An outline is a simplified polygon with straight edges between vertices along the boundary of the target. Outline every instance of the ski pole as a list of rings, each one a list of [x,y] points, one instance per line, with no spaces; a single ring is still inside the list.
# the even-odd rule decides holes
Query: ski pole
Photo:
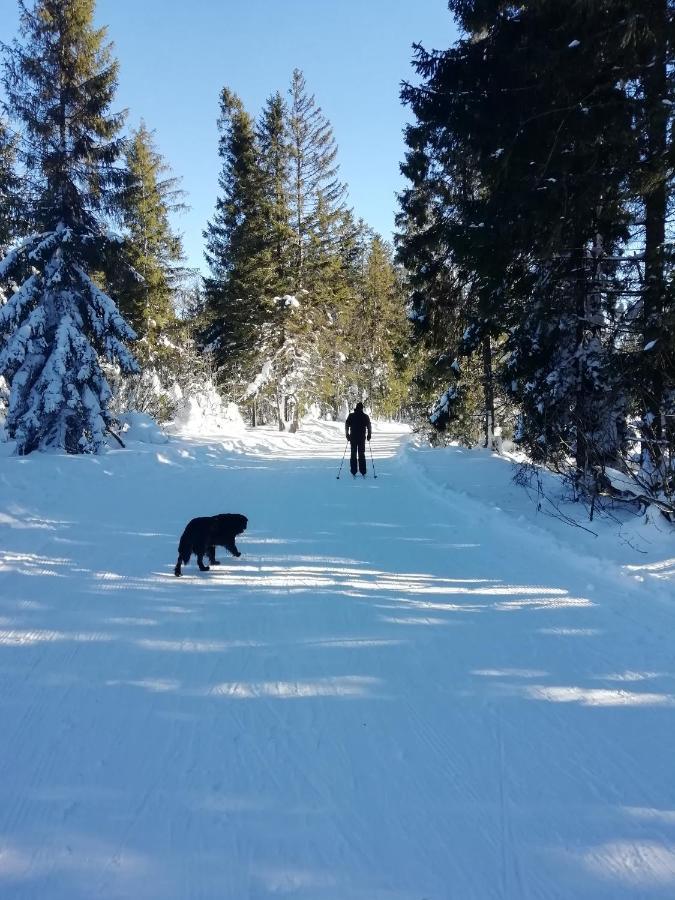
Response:
[[[346,454],[347,447],[349,443],[348,439],[344,450],[344,451],[341,463],[339,469],[337,477],[338,481],[339,480],[342,468]]]
[[[377,476],[375,469],[373,456],[370,441],[368,441],[369,450],[370,450],[371,459],[371,463],[373,470],[373,476],[376,480]]]

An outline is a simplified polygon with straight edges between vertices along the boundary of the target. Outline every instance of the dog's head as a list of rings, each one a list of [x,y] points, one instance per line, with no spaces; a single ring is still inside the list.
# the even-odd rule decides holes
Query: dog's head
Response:
[[[240,534],[246,530],[248,522],[248,520],[246,516],[240,514],[226,513],[218,516],[217,518],[221,520],[223,525],[227,528],[231,529],[235,534]]]
[[[237,527],[237,533],[242,533],[247,529],[248,519],[246,516],[239,514],[235,514],[235,519],[237,519],[239,523]]]

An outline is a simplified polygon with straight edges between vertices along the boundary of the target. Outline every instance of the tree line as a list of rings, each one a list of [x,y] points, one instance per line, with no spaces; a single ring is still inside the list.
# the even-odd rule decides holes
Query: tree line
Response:
[[[405,406],[409,376],[408,337],[403,281],[386,243],[366,226],[346,204],[347,187],[339,180],[336,144],[331,126],[307,87],[302,71],[294,70],[286,99],[278,90],[269,97],[256,120],[248,113],[239,97],[227,87],[220,92],[219,153],[222,162],[216,211],[204,234],[210,274],[205,280],[203,303],[203,341],[211,348],[223,383],[236,387],[236,399],[250,404],[254,418],[274,416],[281,428],[297,429],[300,413],[313,403],[322,414],[339,415],[346,402],[366,397],[376,414],[393,415]]]
[[[402,98],[415,116],[407,131],[403,171],[409,181],[400,198],[398,253],[410,276],[417,340],[425,361],[417,383],[418,405],[429,404],[432,425],[472,441],[482,426],[487,444],[495,425],[510,430],[532,459],[570,473],[577,487],[598,493],[608,486],[607,471],[623,469],[657,502],[673,499],[675,446],[675,292],[672,231],[674,152],[673,136],[675,4],[669,0],[580,0],[571,4],[545,0],[524,4],[493,0],[449,0],[461,34],[450,49],[430,52],[417,45],[413,63],[420,83],[403,85]]]
[[[178,180],[171,175],[146,124],[125,134],[125,115],[114,111],[118,66],[105,29],[94,25],[95,0],[19,0],[20,30],[16,41],[4,47],[4,113],[0,120],[0,373],[0,407],[4,407],[4,429],[22,454],[53,445],[74,453],[99,451],[114,432],[119,410],[145,406],[160,418],[170,416],[172,391],[213,376],[225,397],[249,408],[253,422],[277,420],[281,427],[296,427],[307,409],[338,414],[347,401],[366,397],[378,413],[393,415],[405,405],[409,372],[402,278],[389,247],[346,206],[346,188],[338,179],[337,149],[330,125],[306,87],[302,72],[294,71],[288,101],[274,93],[255,122],[228,87],[220,93],[219,152],[222,162],[215,212],[204,233],[209,274],[203,280],[186,268],[181,239],[170,222],[185,200]]]

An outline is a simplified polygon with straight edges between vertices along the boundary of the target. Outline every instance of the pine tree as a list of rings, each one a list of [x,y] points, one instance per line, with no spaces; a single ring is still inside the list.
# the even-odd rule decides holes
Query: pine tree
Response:
[[[304,407],[309,403],[323,401],[331,367],[324,353],[326,346],[334,346],[329,356],[334,359],[335,310],[342,290],[340,248],[346,212],[343,201],[345,190],[337,179],[337,149],[330,126],[313,97],[308,95],[302,72],[294,70],[290,92],[291,101],[287,109],[278,95],[269,100],[259,130],[265,208],[269,211],[266,218],[277,226],[268,232],[272,239],[268,245],[274,264],[274,286],[282,291],[275,294],[258,343],[258,372],[254,382],[256,392],[265,391],[274,398],[280,429],[297,430]]]
[[[314,95],[308,95],[304,76],[298,68],[293,71],[290,93],[289,125],[291,162],[291,193],[292,225],[294,232],[295,255],[294,264],[295,290],[306,289],[306,258],[310,241],[316,228],[337,221],[344,206],[345,188],[338,178],[337,148],[330,124],[317,104]]]
[[[136,337],[111,300],[93,281],[90,273],[104,268],[109,241],[104,223],[106,215],[116,210],[120,177],[115,165],[123,147],[118,135],[123,116],[110,113],[118,71],[103,29],[93,27],[94,0],[37,0],[31,9],[20,0],[22,45],[16,42],[8,53],[5,82],[10,113],[23,128],[22,161],[31,178],[30,216],[38,233],[26,236],[0,265],[0,280],[12,280],[19,285],[0,312],[0,372],[12,385],[6,426],[21,455],[49,445],[75,453],[101,450],[113,418],[108,407],[111,392],[101,367],[102,358],[130,373],[138,368],[124,342]]]
[[[257,130],[262,186],[263,202],[267,224],[267,240],[273,268],[272,291],[275,295],[289,294],[293,285],[293,230],[291,226],[290,194],[291,190],[291,153],[288,128],[288,110],[281,94],[277,92],[269,98],[259,118]]]
[[[444,54],[426,54],[421,47],[416,47],[415,67],[427,80],[422,90],[405,84],[401,98],[413,108],[418,121],[406,128],[407,153],[401,171],[411,184],[400,194],[401,212],[397,218],[397,257],[407,270],[416,353],[419,363],[415,383],[417,416],[427,417],[438,430],[448,429],[450,436],[468,443],[476,442],[482,420],[486,447],[495,424],[492,346],[506,327],[502,275],[509,263],[507,246],[486,233],[487,220],[479,202],[484,195],[476,150],[466,138],[461,117],[469,111],[472,94],[472,75],[462,44]]]
[[[16,148],[16,142],[11,136],[5,122],[0,118],[0,254],[3,254],[8,247],[18,226],[19,212],[19,181],[15,170]]]
[[[148,413],[160,422],[170,420],[175,410],[176,385],[184,381],[189,342],[186,323],[177,319],[176,306],[190,272],[182,266],[184,258],[181,238],[171,227],[170,214],[185,209],[178,179],[171,176],[169,168],[154,145],[152,134],[142,122],[140,128],[132,133],[126,147],[124,179],[120,199],[124,235],[117,254],[110,259],[104,276],[109,292],[118,302],[120,311],[140,337],[135,351],[143,372],[134,378],[117,378],[113,385],[116,408],[123,412],[133,409]]]
[[[360,316],[364,269],[368,243],[372,233],[362,220],[356,220],[351,210],[343,210],[335,222],[330,216],[320,216],[309,250],[308,259],[308,281],[313,287],[313,305],[317,318],[322,324],[318,345],[317,400],[326,414],[341,417],[352,400],[359,399],[353,365],[356,348],[354,342],[355,324]]]
[[[9,133],[4,121],[0,118],[0,259],[6,253],[18,227],[19,209],[19,202],[18,181],[15,171],[15,142],[10,138]],[[0,435],[4,430],[1,423],[5,419],[8,402],[8,391],[5,379],[0,374]],[[10,285],[3,285],[0,281],[0,310],[5,303],[10,289]]]
[[[122,253],[130,265],[124,268],[124,280],[113,283],[121,312],[140,337],[156,342],[156,337],[175,321],[175,313],[173,301],[174,292],[185,272],[181,265],[184,259],[181,237],[173,232],[169,219],[170,214],[184,208],[177,179],[169,175],[170,170],[154,145],[152,134],[142,122],[139,129],[132,133],[126,151],[126,169],[123,190],[121,196],[123,222],[126,232]]]
[[[508,367],[500,373],[524,412],[526,446],[534,454],[548,459],[575,454],[580,475],[618,451],[617,417],[622,416],[622,389],[614,377],[610,328],[618,306],[611,259],[628,233],[623,195],[628,174],[635,159],[626,141],[632,119],[618,77],[626,25],[616,4],[597,0],[570,5],[544,2],[517,9],[505,2],[454,0],[450,4],[468,33],[449,51],[429,55],[418,47],[416,67],[426,81],[422,88],[405,87],[404,99],[411,104],[419,123],[409,131],[407,168],[415,186],[403,199],[408,231],[404,251],[427,295],[422,315],[429,322],[456,319],[456,339],[436,345],[442,362],[482,352],[485,384],[490,384],[491,361],[490,344],[508,333]],[[449,317],[442,310],[448,295],[453,308]],[[435,290],[449,284],[451,294]]]
[[[408,386],[403,357],[409,345],[409,324],[406,316],[404,287],[399,273],[393,264],[391,249],[378,235],[373,235],[367,245],[357,299],[353,307],[347,343],[347,366],[356,390],[354,399],[366,399],[375,415],[393,416],[407,401]]]
[[[672,136],[674,122],[675,4],[672,0],[655,0],[635,10],[630,46],[634,51],[634,75],[628,82],[636,105],[636,134],[641,158],[633,180],[635,195],[644,223],[644,277],[641,287],[638,321],[640,342],[635,349],[637,362],[636,395],[640,427],[642,466],[646,477],[653,480],[656,487],[666,484],[669,465],[675,462],[675,340],[673,328],[675,324],[675,290],[673,282],[673,245],[668,226],[669,207],[672,203],[675,148]]]
[[[223,379],[245,382],[255,362],[259,329],[271,314],[268,297],[273,277],[268,227],[259,152],[253,121],[236,94],[225,87],[221,93],[219,127],[220,131],[219,154],[223,162],[219,182],[221,193],[217,201],[215,215],[205,231],[207,260],[211,273],[205,281],[207,315],[210,323],[205,334],[205,341],[212,349]]]

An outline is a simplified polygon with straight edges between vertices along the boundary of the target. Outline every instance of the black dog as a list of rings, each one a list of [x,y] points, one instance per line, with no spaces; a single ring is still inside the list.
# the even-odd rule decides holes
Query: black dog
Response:
[[[181,576],[181,564],[189,562],[192,553],[196,554],[200,571],[208,571],[210,567],[204,565],[203,558],[207,554],[211,565],[218,565],[219,561],[215,557],[215,546],[225,547],[233,556],[238,557],[242,555],[235,545],[235,537],[246,530],[248,521],[247,517],[239,514],[220,514],[209,517],[200,517],[192,519],[186,527],[180,539],[178,550],[178,558],[174,572],[176,576]]]

